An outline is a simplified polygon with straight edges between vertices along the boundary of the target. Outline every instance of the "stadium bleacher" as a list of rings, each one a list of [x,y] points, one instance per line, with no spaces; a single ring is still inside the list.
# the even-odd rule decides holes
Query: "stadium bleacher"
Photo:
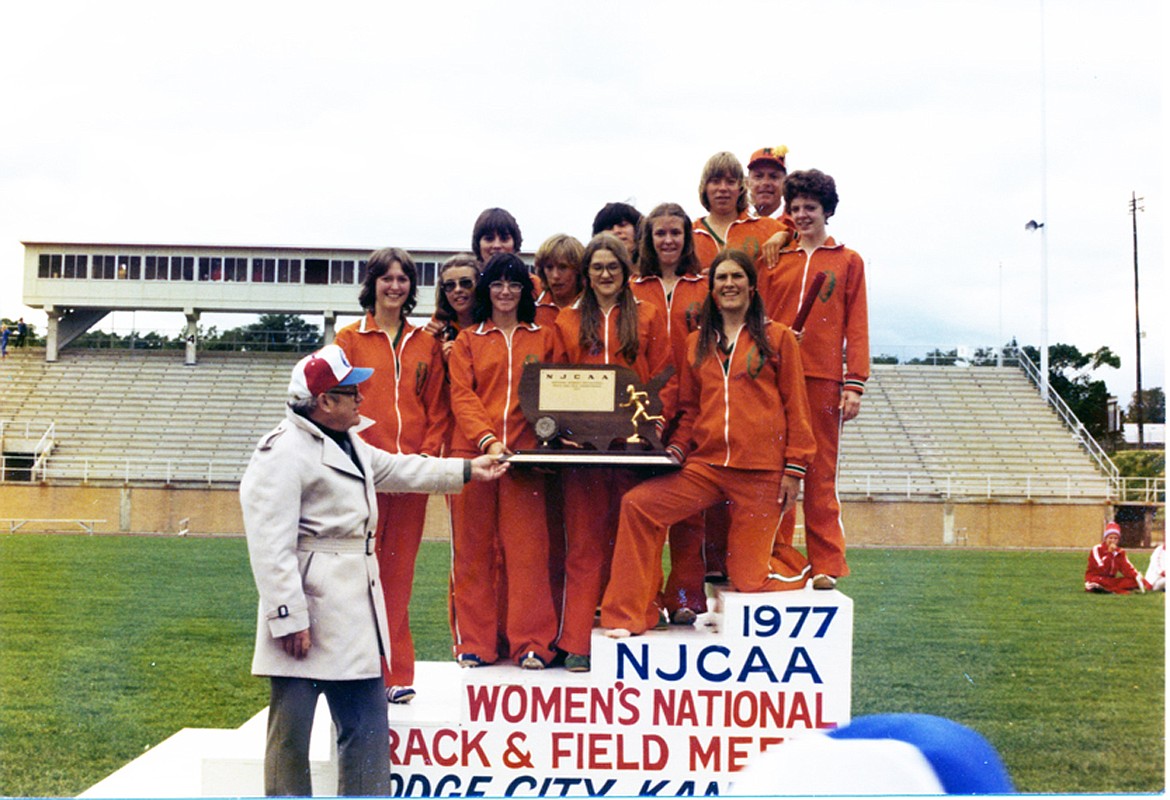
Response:
[[[842,495],[899,493],[906,485],[896,475],[911,475],[920,495],[935,492],[938,496],[990,494],[1038,499],[1105,498],[1109,481],[1021,371],[1014,367],[971,367],[874,364],[860,417],[846,424],[841,446],[840,489]]]
[[[47,363],[39,350],[13,353],[0,370],[0,416],[8,430],[29,429],[35,438],[53,424],[55,446],[45,475],[50,479],[231,482],[237,481],[258,438],[278,421],[289,372],[297,354],[205,352],[197,365],[187,366],[179,351],[64,350],[56,363]],[[1099,501],[1108,494],[1109,481],[1017,367],[971,367],[875,364],[859,418],[847,424],[842,440],[840,492],[843,497],[901,496],[910,500],[970,496]]]
[[[30,351],[8,359],[0,376],[0,417],[8,426],[31,431],[36,437],[53,424],[55,447],[48,464],[48,476],[62,478],[154,480],[204,480],[211,464],[215,481],[236,482],[258,438],[278,421],[290,370],[298,354],[242,353],[204,353],[198,365],[184,365],[181,351],[65,350],[57,362],[48,363]]]

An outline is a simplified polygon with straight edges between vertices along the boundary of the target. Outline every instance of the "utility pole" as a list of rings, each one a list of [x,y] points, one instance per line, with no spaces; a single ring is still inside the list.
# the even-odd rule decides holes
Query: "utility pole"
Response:
[[[1140,321],[1139,290],[1138,248],[1136,214],[1139,210],[1144,212],[1144,207],[1137,204],[1145,198],[1136,198],[1136,192],[1131,192],[1131,199],[1129,206],[1132,220],[1133,240],[1134,285],[1136,364],[1136,410],[1139,448],[1144,448],[1144,403],[1141,370],[1141,343],[1142,335]]]

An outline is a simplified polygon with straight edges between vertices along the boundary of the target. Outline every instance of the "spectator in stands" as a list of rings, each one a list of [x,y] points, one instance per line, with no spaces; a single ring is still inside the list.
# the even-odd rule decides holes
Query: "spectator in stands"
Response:
[[[265,792],[269,795],[311,795],[309,741],[318,696],[324,692],[337,728],[339,795],[387,795],[391,793],[387,706],[379,655],[390,651],[387,619],[374,545],[379,511],[371,501],[376,491],[417,492],[458,492],[468,480],[495,480],[508,468],[489,456],[468,460],[390,454],[369,445],[350,430],[360,422],[360,384],[371,376],[371,369],[352,367],[338,346],[330,344],[299,361],[292,371],[285,419],[259,442],[240,483],[240,497],[251,564],[260,599],[252,674],[270,677],[271,687],[265,760]]]
[[[1153,591],[1165,591],[1166,583],[1166,568],[1165,561],[1166,553],[1164,543],[1159,543],[1154,549],[1151,554],[1150,561],[1145,576],[1146,581],[1150,584]]]
[[[1109,522],[1104,529],[1101,542],[1091,549],[1085,573],[1084,584],[1086,592],[1128,594],[1133,590],[1144,592],[1153,587],[1129,561],[1125,551],[1119,546],[1121,533],[1119,525],[1115,522]]]
[[[593,237],[604,231],[613,234],[625,245],[637,274],[638,248],[639,235],[643,217],[634,206],[621,202],[612,202],[606,204],[595,216],[592,228]]]
[[[447,260],[439,270],[435,314],[424,330],[441,341],[444,361],[448,360],[453,342],[459,331],[472,325],[475,290],[475,285],[481,269],[481,263],[476,256],[469,254],[459,254]]]
[[[798,241],[782,249],[777,265],[761,276],[761,291],[769,318],[793,327],[800,305],[818,273],[824,272],[826,279],[798,336],[816,443],[816,453],[804,482],[803,506],[807,551],[813,571],[813,589],[834,589],[838,578],[849,574],[845,553],[845,538],[836,486],[837,460],[842,425],[858,415],[870,367],[867,301],[864,264],[859,254],[840,245],[828,235],[827,226],[839,203],[834,178],[818,170],[792,172],[785,181],[784,200],[797,228]],[[792,544],[796,516],[783,519],[777,539],[780,544]]]
[[[544,477],[532,471],[517,471],[492,486],[473,487],[452,499],[453,540],[451,615],[456,661],[466,668],[496,663],[500,652],[497,632],[504,631],[506,657],[526,669],[543,669],[551,660],[557,622],[549,587],[549,541],[543,493]],[[449,359],[450,400],[455,423],[452,439],[452,454],[469,456],[481,453],[497,456],[536,447],[537,438],[520,407],[520,380],[525,363],[553,360],[554,345],[553,331],[535,324],[535,294],[527,265],[515,254],[500,253],[490,258],[476,286],[475,325],[460,331]],[[496,588],[506,586],[506,600],[502,602]]]
[[[583,285],[580,268],[584,247],[576,238],[563,233],[550,236],[536,252],[535,263],[537,274],[545,288],[536,299],[536,323],[542,325],[552,326],[560,310],[571,305],[580,297]]]
[[[708,269],[719,251],[726,248],[744,251],[754,260],[758,273],[776,262],[780,247],[790,237],[783,226],[775,220],[767,217],[758,217],[749,210],[747,185],[742,165],[732,153],[720,152],[712,156],[705,165],[700,178],[699,193],[702,204],[709,214],[696,220],[693,224],[695,250],[701,269]]]
[[[23,317],[18,319],[16,330],[17,331],[16,336],[15,347],[24,348],[27,342],[28,327],[23,318]]]
[[[766,319],[757,289],[757,277],[751,257],[741,251],[722,251],[709,271],[709,290],[699,330],[691,334],[680,380],[679,403],[683,414],[669,446],[683,462],[681,471],[642,482],[623,497],[611,577],[603,599],[601,623],[610,637],[619,638],[643,632],[657,624],[661,614],[655,603],[660,588],[662,547],[669,527],[720,501],[730,501],[731,516],[727,562],[729,577],[736,591],[756,592],[800,589],[807,583],[809,566],[803,555],[791,547],[777,559],[772,541],[779,518],[793,507],[801,480],[815,449],[797,341],[789,328]]]
[[[7,357],[7,352],[10,335],[10,331],[6,323],[0,323],[0,357],[5,358]]]
[[[366,312],[365,318],[342,329],[335,339],[353,365],[375,370],[365,385],[373,424],[361,430],[360,435],[367,443],[391,453],[441,455],[451,420],[445,386],[445,372],[440,343],[406,319],[417,303],[418,273],[410,254],[400,248],[383,248],[369,256],[367,276],[359,293],[359,303]],[[377,549],[381,580],[389,621],[391,646],[388,667],[384,672],[387,696],[391,703],[407,703],[414,697],[414,651],[409,619],[409,607],[415,564],[425,525],[427,494],[378,493]]]

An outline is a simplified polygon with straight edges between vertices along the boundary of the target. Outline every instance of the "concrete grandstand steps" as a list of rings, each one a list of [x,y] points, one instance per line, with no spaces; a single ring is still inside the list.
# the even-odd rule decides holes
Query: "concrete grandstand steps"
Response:
[[[0,419],[42,431],[54,421],[57,445],[49,467],[60,466],[62,476],[89,479],[125,477],[128,468],[115,466],[132,458],[133,479],[173,476],[180,471],[174,464],[189,462],[196,478],[213,461],[222,480],[236,480],[257,440],[279,420],[291,366],[300,357],[296,354],[232,353],[203,353],[197,365],[183,364],[184,351],[99,351],[65,350],[56,364],[27,358],[16,369],[0,372]]]
[[[1019,486],[1052,485],[1054,495],[1066,490],[1058,487],[1075,481],[1084,496],[1103,496],[1108,483],[1074,437],[1017,368],[874,365],[860,417],[844,426],[840,473],[847,476],[852,469],[867,474],[901,464],[909,472],[919,469],[932,476],[939,487],[989,478],[1015,481]],[[914,452],[915,460],[904,456],[907,451]]]
[[[184,365],[182,351],[87,351],[66,349],[57,363],[45,364],[42,351],[32,351],[0,364],[0,420],[41,433],[55,420],[57,448],[49,464],[63,466],[58,476],[113,479],[154,480],[160,476],[197,481],[210,470],[218,480],[237,480],[258,438],[280,421],[289,371],[298,354],[236,353],[200,353],[197,366]],[[1052,484],[1054,497],[1072,482],[1085,497],[1104,495],[1108,482],[1018,368],[874,365],[859,417],[844,426],[840,457],[841,493],[905,494],[908,487],[929,497],[945,496],[949,487],[1003,480],[1021,487]],[[138,466],[110,466],[132,458]],[[1032,489],[1016,488],[1019,497]]]

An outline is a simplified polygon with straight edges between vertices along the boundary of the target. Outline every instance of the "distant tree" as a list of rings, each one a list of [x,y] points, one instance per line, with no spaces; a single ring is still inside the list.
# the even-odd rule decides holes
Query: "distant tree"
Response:
[[[1165,478],[1165,450],[1124,450],[1113,454],[1113,460],[1121,475],[1127,477],[1158,477]]]
[[[971,361],[972,366],[996,366],[999,361],[999,354],[1003,348],[985,347],[977,347]]]
[[[924,358],[914,358],[905,363],[917,365],[925,364],[930,365],[954,365],[958,357],[958,353],[957,349],[945,353],[939,349],[928,352]]]
[[[1073,345],[1059,344],[1049,345],[1049,385],[1064,401],[1090,434],[1099,441],[1105,442],[1109,440],[1108,400],[1109,394],[1104,380],[1094,380],[1091,373],[1104,366],[1119,368],[1121,364],[1120,358],[1107,347],[1102,347],[1091,353],[1082,353]],[[1024,345],[1023,351],[1036,365],[1040,363],[1038,348]]]
[[[150,331],[145,333],[133,335],[133,342],[131,346],[135,349],[168,349],[172,347],[171,340],[155,331]]]
[[[317,328],[298,315],[284,314],[266,314],[260,316],[257,322],[227,331],[204,344],[207,349],[238,349],[305,352],[318,348],[322,342],[322,334]]]
[[[897,356],[883,354],[871,357],[871,364],[898,364],[899,360]]]
[[[1142,389],[1142,421],[1149,423],[1165,423],[1165,396],[1162,387],[1154,387],[1149,389]],[[1136,423],[1138,419],[1138,412],[1137,407],[1138,393],[1134,391],[1125,413],[1126,422]]]

